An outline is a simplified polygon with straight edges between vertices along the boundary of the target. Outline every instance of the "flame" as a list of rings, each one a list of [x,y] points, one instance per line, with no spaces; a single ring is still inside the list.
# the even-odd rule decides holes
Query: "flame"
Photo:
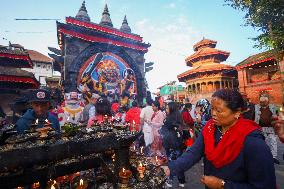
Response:
[[[82,186],[83,186],[84,182],[83,183],[83,179],[80,179],[80,181],[79,185]]]
[[[122,172],[125,173],[125,168],[124,169],[123,167]]]
[[[71,120],[70,119],[69,115],[67,118],[67,121]]]
[[[284,111],[283,110],[282,106],[281,108],[280,106],[280,112]]]
[[[133,149],[135,152],[136,148],[135,145],[134,145]]]
[[[53,184],[50,189],[56,189]]]
[[[158,162],[158,156],[155,156],[156,162]]]
[[[135,121],[133,119],[133,125],[135,125]]]
[[[107,117],[107,115],[104,116]]]
[[[48,123],[49,123],[48,119],[45,119],[45,122]]]
[[[36,119],[35,124],[38,124],[38,119]]]
[[[143,165],[140,161],[139,166],[139,167],[143,167]]]

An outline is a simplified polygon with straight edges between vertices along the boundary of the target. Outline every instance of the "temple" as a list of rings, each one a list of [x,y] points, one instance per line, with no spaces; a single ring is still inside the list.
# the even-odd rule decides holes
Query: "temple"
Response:
[[[146,95],[145,78],[145,61],[144,56],[151,44],[144,43],[142,37],[132,33],[131,29],[128,24],[126,15],[119,30],[114,28],[110,16],[109,10],[106,4],[99,24],[91,22],[84,1],[79,11],[75,17],[66,17],[66,23],[61,23],[57,22],[58,42],[61,49],[61,54],[64,58],[63,67],[63,82],[66,93],[76,89],[82,92],[96,93],[114,96],[119,96],[126,93],[130,95],[135,95],[140,103]]]
[[[0,46],[0,103],[4,111],[9,114],[11,110],[10,109],[10,104],[19,96],[21,91],[29,89],[33,89],[38,88],[40,84],[34,76],[34,74],[27,71],[21,70],[21,68],[33,68],[33,63],[27,51],[23,46],[16,44],[12,44],[10,43],[8,47],[4,46]]]
[[[260,94],[263,93],[269,93],[271,103],[278,104],[283,104],[283,93],[282,95],[283,87],[283,81],[282,81],[278,63],[277,58],[277,53],[272,50],[264,52],[251,56],[236,65],[238,71],[239,87],[240,91],[246,94],[250,100],[254,103],[258,103]]]
[[[214,91],[224,88],[233,88],[237,87],[237,72],[235,68],[229,65],[221,64],[221,62],[226,61],[230,53],[228,52],[215,49],[217,42],[212,40],[204,39],[197,43],[193,47],[195,53],[190,56],[186,59],[186,65],[193,68],[177,76],[180,82],[185,82],[186,84],[189,96],[186,98],[195,99],[205,98],[209,99]]]

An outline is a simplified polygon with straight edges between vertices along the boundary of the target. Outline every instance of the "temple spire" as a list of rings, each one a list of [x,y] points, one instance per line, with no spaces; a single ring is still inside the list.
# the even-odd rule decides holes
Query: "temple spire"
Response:
[[[80,19],[78,20],[86,21],[90,22],[90,18],[87,11],[85,4],[85,0],[82,2],[82,4],[75,18]]]
[[[131,29],[128,24],[126,16],[126,14],[122,23],[122,25],[120,29],[122,31],[127,33],[131,33]]]
[[[113,26],[110,16],[107,4],[106,3],[104,10],[102,14],[102,16],[100,24],[101,25],[112,27],[113,27]]]

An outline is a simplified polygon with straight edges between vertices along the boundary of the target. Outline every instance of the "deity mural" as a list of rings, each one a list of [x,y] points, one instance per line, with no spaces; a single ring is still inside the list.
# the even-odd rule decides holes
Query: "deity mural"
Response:
[[[80,70],[77,82],[78,89],[84,94],[88,97],[88,95],[94,93],[100,94],[105,94],[106,96],[110,96],[114,98],[118,98],[126,93],[130,95],[136,95],[137,91],[136,86],[136,80],[135,73],[123,59],[111,53],[97,53],[88,59],[83,65]]]

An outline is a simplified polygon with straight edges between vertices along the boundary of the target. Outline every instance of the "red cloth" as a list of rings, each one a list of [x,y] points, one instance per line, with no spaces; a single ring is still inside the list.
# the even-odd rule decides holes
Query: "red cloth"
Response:
[[[126,114],[125,121],[126,122],[130,123],[132,127],[133,121],[135,122],[135,127],[136,131],[139,131],[140,127],[140,115],[141,109],[137,107],[134,107],[130,108]]]
[[[202,133],[204,138],[205,154],[206,158],[217,168],[220,168],[230,163],[235,160],[235,159],[239,154],[243,147],[246,136],[252,132],[261,128],[253,121],[240,118],[235,125],[230,128],[222,137],[219,143],[215,147],[215,137],[214,135],[216,127],[212,119],[207,122]]]
[[[118,111],[120,107],[119,103],[113,103],[111,107],[111,109],[114,113],[118,112]]]
[[[194,125],[194,121],[191,116],[189,112],[187,111],[183,111],[182,114],[182,118],[184,122],[186,125],[187,126],[193,126]]]

